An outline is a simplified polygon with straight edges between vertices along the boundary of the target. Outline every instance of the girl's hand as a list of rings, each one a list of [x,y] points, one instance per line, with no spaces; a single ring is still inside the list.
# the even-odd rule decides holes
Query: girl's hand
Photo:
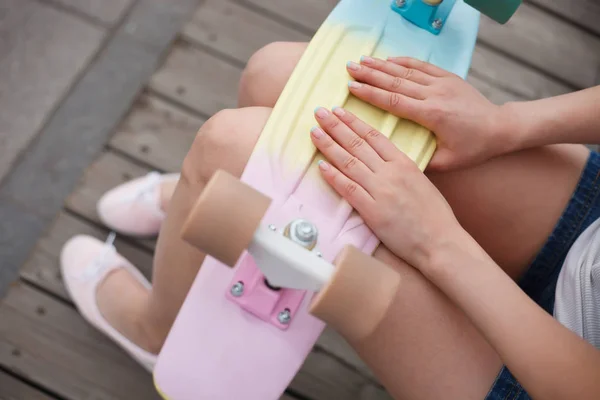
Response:
[[[391,251],[417,268],[425,268],[431,264],[433,250],[444,249],[449,242],[463,236],[461,228],[443,196],[419,169],[416,164],[403,153],[387,138],[346,110],[337,107],[331,112],[324,108],[317,108],[315,115],[320,127],[315,127],[311,133],[312,141],[329,162],[321,162],[320,166],[324,179],[361,215],[365,222]]]
[[[386,61],[363,56],[360,64],[350,62],[346,68],[355,81],[349,82],[351,93],[363,100],[403,118],[417,122],[435,133],[438,141],[438,149],[428,167],[435,170],[445,170],[477,164],[498,155],[515,150],[511,139],[504,108],[493,104],[460,77],[428,63],[410,58],[392,58]]]

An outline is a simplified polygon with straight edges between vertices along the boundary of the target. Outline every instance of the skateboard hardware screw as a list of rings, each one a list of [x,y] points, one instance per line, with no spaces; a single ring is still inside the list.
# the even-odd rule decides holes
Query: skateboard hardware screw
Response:
[[[443,25],[443,21],[442,20],[438,18],[433,21],[432,26],[434,29],[439,30],[441,29]]]
[[[316,244],[318,235],[318,231],[315,225],[310,222],[302,219],[298,219],[291,222],[286,228],[284,232],[284,235],[293,241],[310,250],[314,248]]]
[[[313,239],[316,233],[315,231],[315,227],[311,224],[306,222],[302,222],[297,225],[296,226],[295,232],[299,239],[300,239],[304,241],[309,241]]]
[[[230,293],[235,297],[241,297],[244,291],[244,285],[241,281],[236,283],[231,287]]]
[[[272,231],[276,231],[277,229],[275,225],[271,224],[267,227]]]
[[[288,325],[291,321],[291,312],[290,310],[286,308],[278,314],[278,321],[282,324]]]
[[[323,256],[321,252],[317,251],[316,253],[317,257],[318,257],[322,258]]]
[[[401,8],[405,6],[406,4],[406,0],[396,0],[396,3],[397,7]]]

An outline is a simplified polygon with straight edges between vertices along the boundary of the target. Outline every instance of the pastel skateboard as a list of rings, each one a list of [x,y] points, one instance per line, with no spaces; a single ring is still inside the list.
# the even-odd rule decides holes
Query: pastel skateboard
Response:
[[[322,181],[317,164],[322,158],[311,143],[309,132],[315,123],[313,111],[316,106],[343,106],[386,135],[424,171],[435,150],[435,136],[425,128],[369,105],[351,96],[347,84],[349,78],[344,67],[347,61],[358,61],[363,54],[385,59],[389,56],[409,56],[428,61],[461,76],[466,77],[477,35],[479,12],[461,0],[342,0],[319,29],[293,73],[263,130],[240,181],[219,170],[205,188],[184,228],[184,239],[208,254],[191,288],[161,352],[154,373],[156,388],[166,400],[273,400],[279,398],[299,370],[327,323],[355,338],[364,337],[377,327],[398,288],[399,279],[390,268],[369,257],[380,243],[355,211]],[[505,0],[496,15],[502,23],[514,1]],[[473,6],[485,5],[489,2],[470,0]]]

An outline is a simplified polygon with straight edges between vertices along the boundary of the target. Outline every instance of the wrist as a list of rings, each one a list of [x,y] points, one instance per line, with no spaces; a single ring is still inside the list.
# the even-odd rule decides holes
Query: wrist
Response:
[[[458,227],[452,234],[446,235],[430,247],[427,259],[420,270],[427,278],[438,286],[442,283],[447,281],[474,265],[480,265],[490,260],[489,256],[485,252],[479,245],[462,227]]]
[[[529,130],[527,127],[527,119],[524,115],[524,108],[522,102],[508,102],[500,106],[495,117],[494,126],[493,130],[497,139],[496,142],[503,154],[517,151],[527,147],[527,133]]]

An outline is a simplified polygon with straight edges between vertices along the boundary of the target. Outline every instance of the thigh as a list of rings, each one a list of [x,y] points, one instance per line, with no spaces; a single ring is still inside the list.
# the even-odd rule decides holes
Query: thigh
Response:
[[[447,200],[461,224],[511,277],[515,279],[519,278],[535,257],[550,235],[574,192],[590,153],[584,146],[574,145],[556,145],[522,151],[496,158],[476,167],[443,173],[427,174]]]

